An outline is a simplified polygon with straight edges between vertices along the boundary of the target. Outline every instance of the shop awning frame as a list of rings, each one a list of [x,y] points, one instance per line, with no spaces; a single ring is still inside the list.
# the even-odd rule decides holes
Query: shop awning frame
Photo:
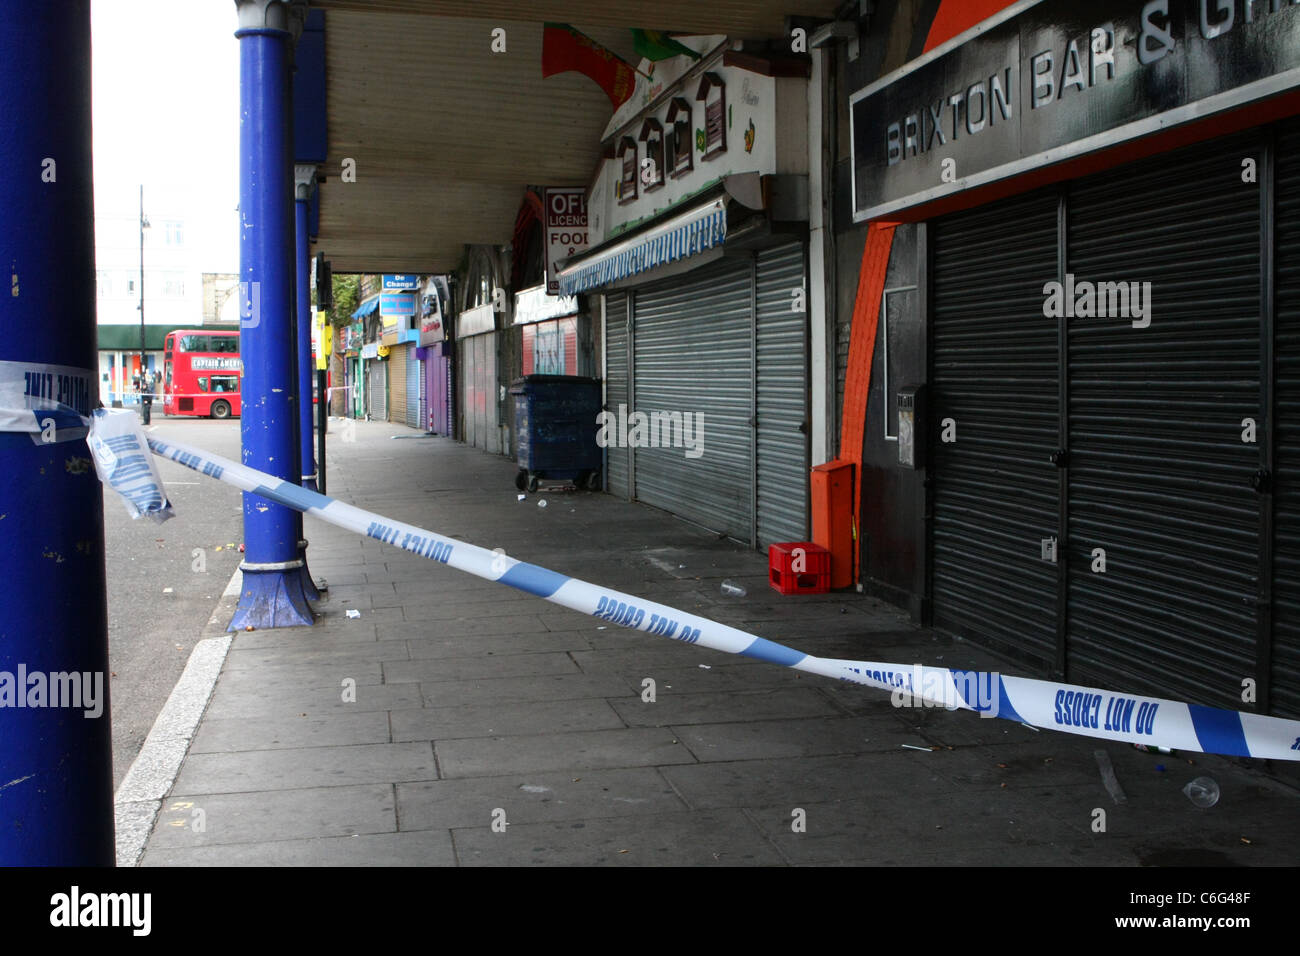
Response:
[[[718,197],[651,228],[644,232],[587,255],[563,268],[559,273],[560,295],[572,295],[610,284],[666,264],[690,257],[723,244],[727,234],[727,197]]]

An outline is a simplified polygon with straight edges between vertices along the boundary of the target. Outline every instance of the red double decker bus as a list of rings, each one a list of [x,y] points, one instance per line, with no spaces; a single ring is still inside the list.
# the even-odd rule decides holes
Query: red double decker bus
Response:
[[[165,337],[163,395],[163,407],[165,415],[206,416],[222,419],[241,415],[241,400],[242,360],[239,353],[239,331],[233,330],[194,329],[173,331]]]

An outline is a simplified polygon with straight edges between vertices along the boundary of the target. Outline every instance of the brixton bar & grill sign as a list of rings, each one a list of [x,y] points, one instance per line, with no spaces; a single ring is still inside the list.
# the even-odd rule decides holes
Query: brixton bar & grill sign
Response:
[[[1300,83],[1300,0],[1023,0],[971,30],[855,93],[850,99],[852,129],[854,220],[864,221],[1244,105],[1296,90]]]

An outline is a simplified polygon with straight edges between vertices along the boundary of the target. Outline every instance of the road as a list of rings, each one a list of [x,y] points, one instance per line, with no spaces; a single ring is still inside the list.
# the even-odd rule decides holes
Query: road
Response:
[[[132,520],[120,498],[105,487],[104,496],[114,788],[121,782],[185,666],[191,651],[241,558],[237,547],[242,541],[241,492],[179,465],[156,459],[176,516],[159,525],[148,519]],[[238,461],[241,427],[238,420],[217,421],[164,417],[156,404],[150,435],[190,444]]]

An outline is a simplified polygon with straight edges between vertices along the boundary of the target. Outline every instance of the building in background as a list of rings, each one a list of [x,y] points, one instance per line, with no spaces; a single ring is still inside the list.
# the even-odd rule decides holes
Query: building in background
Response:
[[[163,336],[171,330],[210,324],[238,326],[238,277],[236,273],[205,271],[204,251],[189,235],[184,201],[170,190],[145,188],[143,213],[148,225],[143,231],[145,352],[145,372],[156,375],[162,371]],[[100,398],[106,406],[139,403],[133,384],[140,371],[141,241],[139,195],[114,194],[97,197],[95,229],[96,279]]]

